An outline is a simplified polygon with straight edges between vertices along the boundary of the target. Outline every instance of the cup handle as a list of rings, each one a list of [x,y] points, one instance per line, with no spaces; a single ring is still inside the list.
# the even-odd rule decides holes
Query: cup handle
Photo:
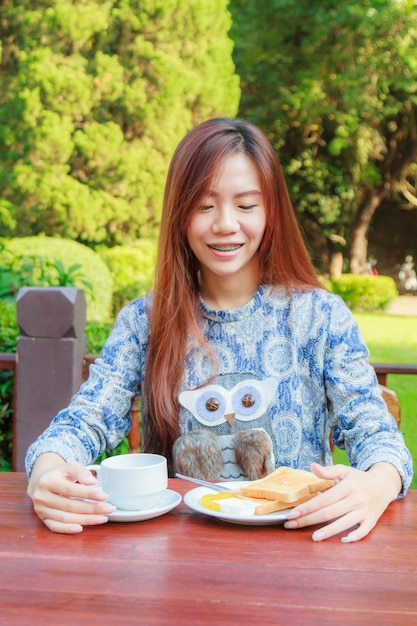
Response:
[[[87,469],[94,473],[96,473],[95,474],[97,478],[99,484],[100,482],[100,473],[101,468],[100,465],[93,464],[91,465],[86,466]]]

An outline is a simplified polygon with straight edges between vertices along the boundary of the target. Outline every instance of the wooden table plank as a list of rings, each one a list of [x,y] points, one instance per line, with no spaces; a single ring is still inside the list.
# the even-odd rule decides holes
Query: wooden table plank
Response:
[[[393,503],[369,537],[357,544],[341,544],[339,537],[320,543],[311,542],[311,530],[287,531],[281,526],[255,527],[230,524],[196,514],[182,504],[164,517],[137,523],[115,523],[87,528],[79,535],[69,536],[50,533],[36,517],[24,492],[25,478],[20,474],[0,474],[0,560],[4,574],[0,578],[1,619],[7,617],[7,625],[22,623],[45,624],[53,617],[53,624],[110,624],[123,616],[123,624],[269,624],[285,623],[298,624],[417,624],[417,492],[413,492],[404,500]],[[192,487],[179,480],[170,481],[170,487],[183,494]]]

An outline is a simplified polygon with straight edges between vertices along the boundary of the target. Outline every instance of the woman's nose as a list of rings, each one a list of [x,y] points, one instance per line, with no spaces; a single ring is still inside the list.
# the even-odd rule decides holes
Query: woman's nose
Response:
[[[213,232],[218,233],[228,233],[235,232],[239,230],[239,223],[236,217],[235,213],[233,209],[228,207],[224,207],[216,211],[215,218],[212,227]]]

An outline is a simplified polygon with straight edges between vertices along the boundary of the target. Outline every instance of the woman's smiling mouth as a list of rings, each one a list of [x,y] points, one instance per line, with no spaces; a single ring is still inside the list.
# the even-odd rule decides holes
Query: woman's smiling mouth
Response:
[[[209,247],[214,250],[221,252],[231,252],[236,250],[242,247],[245,244],[228,244],[224,245],[216,244],[209,244]]]

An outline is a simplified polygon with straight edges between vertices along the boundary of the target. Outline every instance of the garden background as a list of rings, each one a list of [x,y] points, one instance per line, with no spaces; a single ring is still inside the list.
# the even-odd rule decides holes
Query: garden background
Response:
[[[211,116],[240,116],[258,124],[270,138],[282,163],[297,215],[318,273],[327,287],[341,294],[358,317],[374,361],[417,363],[416,317],[399,318],[383,311],[396,297],[398,269],[407,254],[416,257],[417,199],[417,10],[412,0],[367,0],[343,6],[332,1],[248,0],[195,0],[41,1],[0,2],[0,352],[16,350],[15,297],[21,285],[74,285],[85,289],[88,305],[88,352],[98,352],[120,306],[152,287],[152,269],[156,251],[163,186],[169,160],[179,139],[195,124]],[[398,392],[403,408],[402,429],[417,460],[416,405],[416,378],[392,376],[388,383]],[[0,466],[10,468],[12,399],[12,372],[0,371]],[[376,257],[379,277],[366,276],[369,256]]]

